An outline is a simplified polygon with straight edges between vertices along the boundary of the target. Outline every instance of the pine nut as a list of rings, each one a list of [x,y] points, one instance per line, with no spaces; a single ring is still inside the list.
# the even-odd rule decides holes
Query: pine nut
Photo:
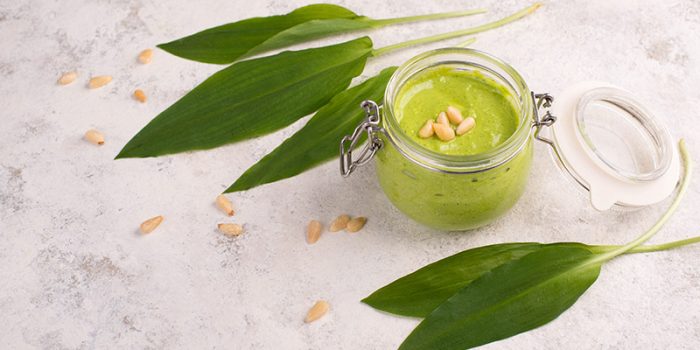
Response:
[[[313,220],[309,222],[307,229],[307,241],[309,244],[313,244],[317,242],[319,239],[321,235],[322,228],[322,224],[318,221],[317,220]]]
[[[433,126],[435,132],[439,139],[443,141],[449,141],[455,138],[455,133],[451,126],[447,126],[443,124],[439,123],[434,123]]]
[[[100,132],[94,129],[91,129],[86,132],[84,136],[85,140],[86,140],[96,145],[103,145],[105,141],[104,140],[104,135]]]
[[[308,311],[304,321],[305,323],[309,323],[317,320],[324,316],[329,310],[330,306],[327,302],[323,300],[319,300],[314,304],[312,308]]]
[[[139,101],[139,102],[144,103],[147,101],[147,98],[143,90],[139,89],[136,89],[133,94],[134,98]]]
[[[440,124],[447,126],[450,126],[449,120],[445,112],[440,112],[437,118],[437,123]]]
[[[360,231],[364,226],[368,218],[364,217],[356,217],[352,219],[347,223],[346,231],[352,233]]]
[[[146,49],[142,51],[141,51],[139,55],[138,54],[138,59],[142,64],[146,64],[150,63],[152,59],[153,51],[152,49]]]
[[[330,232],[337,232],[346,228],[348,223],[350,220],[350,216],[345,214],[339,216],[331,222],[329,229]]]
[[[474,118],[470,117],[467,117],[462,123],[461,122],[457,128],[456,132],[458,135],[462,135],[468,132],[474,128],[475,124],[476,123]]]
[[[228,223],[221,223],[217,225],[218,230],[225,235],[233,237],[234,236],[238,236],[243,233],[243,228],[242,226],[238,224]]]
[[[112,78],[112,77],[108,75],[104,75],[102,76],[96,76],[90,79],[89,84],[90,85],[88,85],[90,89],[94,89],[99,88],[111,82]]]
[[[58,80],[57,83],[60,85],[66,85],[72,83],[77,77],[77,73],[73,71],[71,72],[67,72],[62,75]]]
[[[146,234],[150,233],[156,229],[162,222],[164,220],[163,216],[157,216],[144,221],[140,226],[140,230],[142,234]]]
[[[447,111],[447,116],[451,123],[455,125],[459,125],[464,119],[460,111],[456,108],[452,106],[448,106]]]
[[[229,199],[223,195],[220,195],[216,197],[216,201],[215,201],[218,208],[220,209],[229,216],[233,216],[235,212],[233,208],[232,202]]]
[[[429,138],[434,135],[433,124],[433,120],[429,119],[419,131],[418,133],[419,137],[424,138]]]

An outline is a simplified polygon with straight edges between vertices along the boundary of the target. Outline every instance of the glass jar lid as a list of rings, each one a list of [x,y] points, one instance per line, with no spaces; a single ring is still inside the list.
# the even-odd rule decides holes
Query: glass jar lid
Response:
[[[592,205],[598,210],[606,210],[616,205],[624,207],[640,207],[660,202],[672,193],[680,177],[680,162],[674,142],[664,124],[627,91],[604,82],[587,81],[575,84],[558,95],[551,107],[551,112],[558,118],[551,128],[555,150],[564,169],[582,186],[589,192]]]

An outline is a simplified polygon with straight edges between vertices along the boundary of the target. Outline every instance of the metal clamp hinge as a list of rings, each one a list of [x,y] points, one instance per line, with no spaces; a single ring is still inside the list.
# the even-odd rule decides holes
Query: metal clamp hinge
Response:
[[[552,140],[541,135],[540,133],[543,127],[548,127],[554,124],[557,118],[549,110],[545,110],[544,115],[540,117],[539,113],[540,109],[552,107],[551,106],[554,100],[553,96],[547,93],[537,94],[531,92],[534,105],[533,117],[534,116],[533,126],[535,129],[534,137],[538,140],[548,144],[553,147],[555,146]]]
[[[384,131],[380,126],[380,107],[373,101],[367,100],[360,103],[365,112],[365,119],[355,129],[352,135],[347,135],[340,141],[340,170],[343,177],[349,176],[357,167],[365,164],[371,160],[375,154],[383,145],[382,141],[376,133]],[[353,159],[352,152],[360,142],[363,133],[366,133],[368,141],[362,149],[356,159]]]

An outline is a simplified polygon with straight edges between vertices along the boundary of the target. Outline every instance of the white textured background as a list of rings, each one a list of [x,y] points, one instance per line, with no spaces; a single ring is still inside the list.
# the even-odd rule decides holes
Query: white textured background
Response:
[[[95,349],[113,348],[326,349],[395,349],[418,322],[379,313],[358,300],[392,280],[437,259],[471,247],[509,241],[581,241],[591,243],[623,243],[650,226],[668,202],[633,213],[598,213],[587,207],[586,200],[558,172],[542,144],[537,146],[535,164],[526,194],[510,214],[490,227],[467,233],[433,232],[403,218],[382,195],[370,166],[344,181],[337,173],[337,163],[331,163],[292,179],[231,196],[239,212],[233,220],[245,224],[246,234],[233,240],[219,235],[214,226],[225,219],[213,204],[213,198],[240,174],[299,126],[262,138],[209,151],[151,159],[112,160],[117,151],[148,121],[219,67],[190,62],[156,50],[152,65],[137,64],[138,51],[212,26],[248,17],[285,13],[306,1],[176,1],[0,0],[0,348]],[[691,152],[700,160],[700,1],[677,1],[552,1],[530,18],[479,36],[475,46],[512,62],[535,90],[556,93],[568,84],[585,79],[603,79],[633,90],[667,121],[676,137],[686,137]],[[700,246],[659,253],[624,257],[606,265],[597,281],[569,311],[542,328],[485,347],[493,349],[567,348],[700,349]],[[485,16],[392,27],[371,34],[377,46],[464,27],[504,15],[529,4],[521,1],[357,1],[338,2],[362,14],[381,18],[483,6],[493,10]],[[343,211],[371,218],[360,234],[327,234],[314,246],[304,243],[304,227],[312,217],[327,222]],[[653,243],[698,235],[700,180],[695,180],[680,210]],[[365,77],[387,65],[399,63],[432,45],[404,51],[370,62]],[[320,297],[330,301],[331,312],[313,325],[301,322],[307,310]],[[167,219],[151,236],[140,236],[135,230],[144,219],[161,214]],[[92,74],[112,74],[115,80],[105,88],[89,91],[84,85]],[[99,148],[80,139],[85,130],[94,127],[106,133],[107,143]],[[77,82],[61,88],[54,83],[62,71],[78,70]],[[141,86],[151,98],[147,104],[136,103],[129,94]]]

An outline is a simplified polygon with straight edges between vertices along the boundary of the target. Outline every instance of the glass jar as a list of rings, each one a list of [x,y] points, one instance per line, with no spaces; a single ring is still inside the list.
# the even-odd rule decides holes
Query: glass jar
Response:
[[[468,230],[486,225],[504,214],[519,200],[525,189],[533,156],[533,139],[548,143],[560,167],[591,195],[591,202],[596,209],[603,210],[613,207],[638,207],[658,202],[671,193],[680,175],[678,156],[669,133],[663,125],[625,91],[606,83],[586,82],[577,84],[562,93],[562,101],[552,106],[553,98],[547,94],[534,94],[517,71],[498,58],[476,50],[461,48],[447,48],[427,52],[410,59],[396,70],[386,87],[383,108],[370,100],[362,103],[368,117],[354,132],[341,141],[341,173],[346,176],[376,156],[376,170],[380,185],[392,204],[415,221],[436,229],[449,230]],[[506,89],[506,96],[518,112],[518,127],[507,140],[488,151],[473,155],[447,155],[423,147],[401,129],[397,116],[396,102],[402,87],[420,72],[437,66],[457,70],[475,71]],[[352,152],[365,132],[369,141],[357,159],[353,159]],[[551,126],[550,137],[540,135],[540,131]],[[552,112],[547,111],[540,118],[538,110],[550,107]]]
[[[380,184],[386,195],[397,208],[413,219],[428,226],[445,230],[463,230],[476,228],[491,222],[508,211],[517,201],[523,193],[527,180],[532,158],[532,137],[533,106],[529,89],[520,75],[504,62],[492,56],[469,49],[452,48],[427,52],[411,59],[396,71],[387,86],[382,112],[382,126],[385,132],[380,134],[385,144],[391,142],[393,147],[386,147],[376,155],[376,169]],[[518,127],[510,138],[495,148],[485,153],[467,156],[445,155],[422,147],[400,128],[396,115],[396,99],[403,86],[419,72],[437,66],[447,66],[452,69],[477,71],[506,88],[516,100],[512,102],[519,114]]]

